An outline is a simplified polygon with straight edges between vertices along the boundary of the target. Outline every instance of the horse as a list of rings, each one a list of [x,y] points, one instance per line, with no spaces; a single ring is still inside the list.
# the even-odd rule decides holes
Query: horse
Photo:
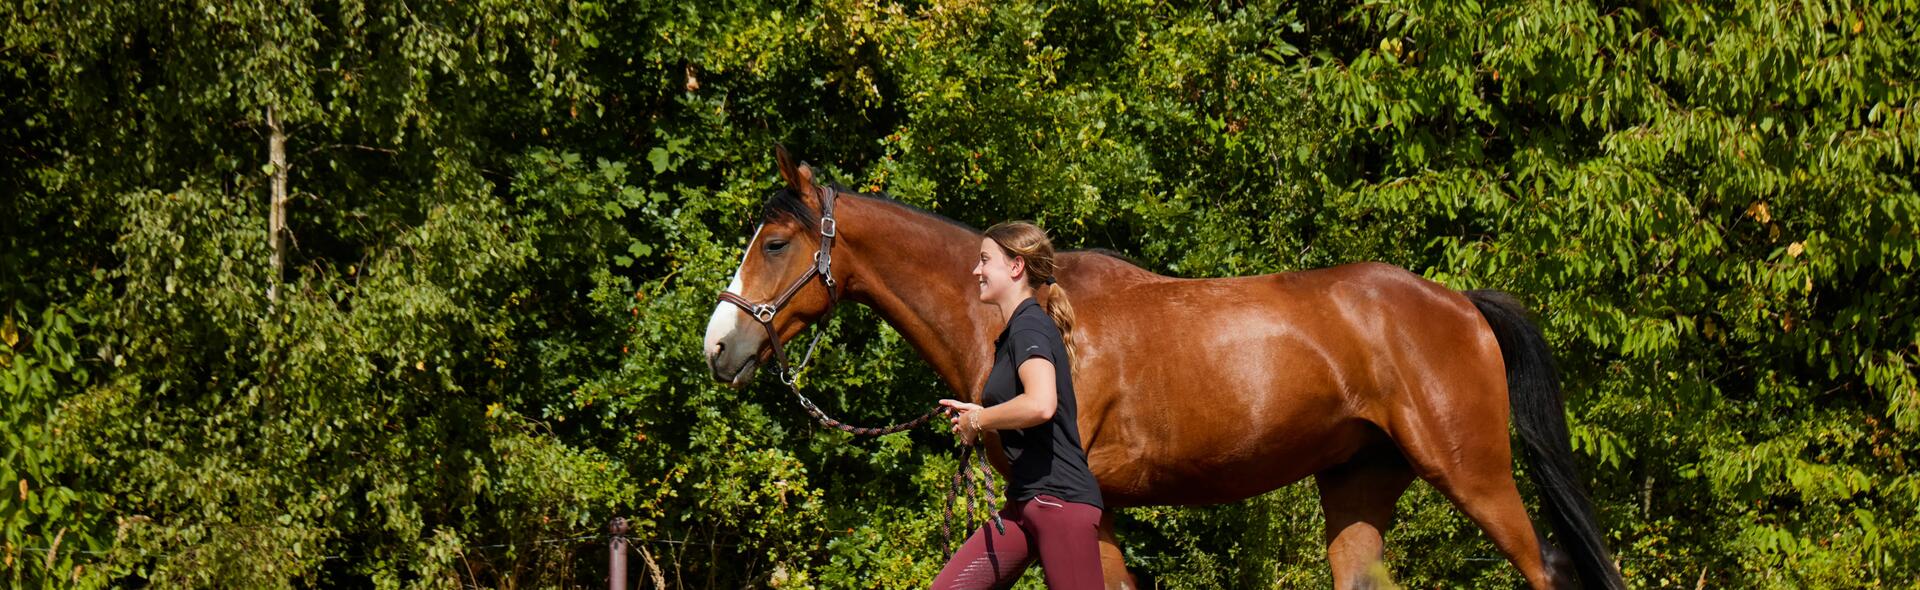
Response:
[[[1057,281],[1071,293],[1078,313],[1074,367],[1082,442],[1108,508],[1099,530],[1103,570],[1110,588],[1134,587],[1113,529],[1114,508],[1149,505],[1204,505],[1242,500],[1312,477],[1319,490],[1331,576],[1338,588],[1370,587],[1399,498],[1416,477],[1431,484],[1486,533],[1532,588],[1625,588],[1574,463],[1559,380],[1543,336],[1524,307],[1500,291],[1457,291],[1395,266],[1375,262],[1258,276],[1200,279],[1161,276],[1104,251],[1065,251],[1058,255]],[[816,184],[812,167],[775,148],[782,186],[771,191],[761,221],[706,328],[703,354],[714,379],[739,389],[772,362],[788,377],[781,345],[821,320],[841,299],[868,306],[900,333],[958,398],[978,402],[1002,316],[976,299],[969,269],[983,234],[971,227],[891,199]],[[1558,549],[1536,530],[1516,484],[1508,420],[1522,440]],[[985,446],[997,471],[1008,472],[996,438],[988,435]]]

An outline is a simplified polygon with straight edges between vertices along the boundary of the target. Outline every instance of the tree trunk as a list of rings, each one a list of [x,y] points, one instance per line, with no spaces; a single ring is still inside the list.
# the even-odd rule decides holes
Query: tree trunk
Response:
[[[269,302],[277,302],[277,293],[284,276],[283,269],[286,247],[284,234],[287,234],[286,205],[288,198],[288,168],[285,151],[285,134],[274,108],[269,106],[266,113],[269,130],[269,157],[272,167],[270,203],[269,238],[271,250],[271,274],[267,291]]]

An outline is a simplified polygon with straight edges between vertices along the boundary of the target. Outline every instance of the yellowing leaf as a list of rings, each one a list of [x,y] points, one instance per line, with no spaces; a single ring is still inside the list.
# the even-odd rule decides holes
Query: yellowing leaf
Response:
[[[1804,252],[1804,247],[1802,242],[1793,242],[1787,249],[1787,255],[1791,258],[1796,258]]]
[[[9,347],[13,347],[17,345],[18,341],[18,336],[17,327],[12,316],[8,316],[0,324],[0,342],[4,342]]]

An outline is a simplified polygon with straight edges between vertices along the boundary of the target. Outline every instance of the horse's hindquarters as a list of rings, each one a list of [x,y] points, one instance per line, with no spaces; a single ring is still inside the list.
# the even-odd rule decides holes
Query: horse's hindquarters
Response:
[[[1371,264],[1269,277],[1156,283],[1105,296],[1087,297],[1081,316],[1089,353],[1076,371],[1082,406],[1082,432],[1091,432],[1089,462],[1108,497],[1131,504],[1197,504],[1232,501],[1264,493],[1343,463],[1370,444],[1392,449],[1416,416],[1448,403],[1444,384],[1464,363],[1500,378],[1498,350],[1485,331],[1476,309],[1457,293],[1398,268]],[[1467,395],[1486,398],[1504,412],[1504,392],[1476,386]]]

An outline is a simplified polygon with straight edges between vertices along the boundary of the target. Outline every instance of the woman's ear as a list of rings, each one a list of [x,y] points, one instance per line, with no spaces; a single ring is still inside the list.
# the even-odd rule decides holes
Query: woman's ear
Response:
[[[1010,277],[1017,282],[1024,282],[1025,261],[1023,256],[1014,256],[1009,258]]]

